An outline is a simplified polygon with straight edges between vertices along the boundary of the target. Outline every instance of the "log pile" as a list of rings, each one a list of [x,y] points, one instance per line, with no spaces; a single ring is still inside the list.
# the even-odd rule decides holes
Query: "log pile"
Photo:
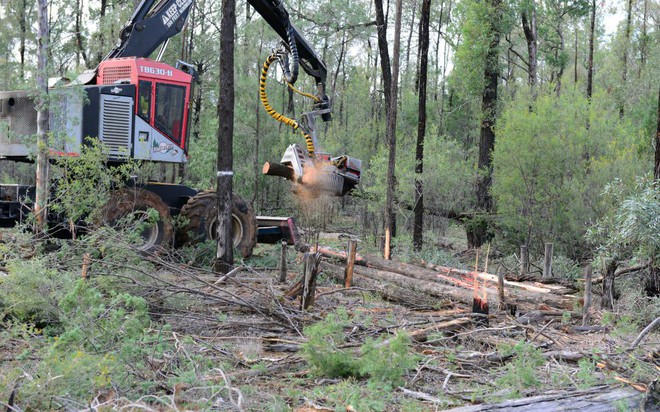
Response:
[[[385,297],[396,298],[391,290],[387,290],[383,283],[455,302],[460,302],[472,305],[474,278],[478,279],[480,287],[484,289],[488,302],[499,302],[497,285],[499,276],[490,273],[470,271],[429,264],[423,267],[405,263],[387,260],[372,256],[357,256],[355,260],[353,283],[357,286],[362,286],[380,291],[385,290]],[[508,301],[535,307],[543,305],[560,310],[573,310],[575,298],[568,294],[569,290],[562,286],[518,282],[503,280]],[[325,262],[320,266],[322,270],[337,279],[343,279],[345,268],[336,264]],[[318,248],[318,252],[329,260],[346,262],[345,254],[325,248]]]

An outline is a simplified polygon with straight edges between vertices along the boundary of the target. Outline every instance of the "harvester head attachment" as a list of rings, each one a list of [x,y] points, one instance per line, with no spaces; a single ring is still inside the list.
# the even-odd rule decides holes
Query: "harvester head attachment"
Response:
[[[309,156],[299,145],[293,144],[287,148],[280,163],[265,163],[263,169],[263,174],[284,177],[293,182],[293,192],[308,195],[315,197],[322,195],[343,196],[349,193],[360,181],[361,169],[361,160],[345,156],[331,158],[330,155],[321,153],[314,157]]]

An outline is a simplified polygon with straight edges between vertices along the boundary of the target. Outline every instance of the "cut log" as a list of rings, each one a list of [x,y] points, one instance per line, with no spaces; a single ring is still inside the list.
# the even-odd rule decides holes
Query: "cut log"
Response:
[[[354,269],[354,282],[357,278],[364,277],[378,281],[390,283],[406,289],[443,299],[449,299],[458,302],[471,302],[472,295],[470,290],[441,284],[437,282],[417,279],[392,272],[374,269],[362,266],[356,266]],[[343,278],[343,269],[337,266],[323,262],[322,269],[328,268],[332,270],[340,270]]]
[[[440,281],[444,280],[451,283],[458,284],[465,282],[471,286],[475,272],[466,270],[431,264],[426,264],[426,267],[419,266],[391,260],[387,260],[374,256],[357,256],[355,263],[359,265],[387,271],[426,280],[437,277],[437,272],[452,278],[440,277]],[[553,293],[561,295],[573,291],[568,288],[556,285],[538,283],[534,285],[504,280],[506,288],[513,288],[525,290],[534,293]],[[346,259],[346,254],[342,252],[338,252],[325,248],[318,248],[318,252],[327,257],[339,259],[345,261]],[[497,285],[498,279],[497,275],[483,272],[477,272],[478,279],[490,282],[493,286]]]
[[[425,342],[428,338],[429,331],[430,332],[451,331],[471,324],[472,322],[471,318],[467,317],[460,318],[438,323],[432,326],[414,331],[409,333],[409,335],[414,341],[419,342]]]
[[[353,286],[376,293],[384,299],[388,301],[415,308],[424,307],[437,307],[437,300],[433,299],[427,295],[410,290],[412,289],[397,286],[383,281],[375,280],[359,275],[353,278]],[[324,273],[338,282],[343,283],[344,277],[344,269],[338,266],[322,261],[320,267]],[[453,301],[447,303],[453,305]]]
[[[450,268],[446,268],[446,274],[440,273],[434,270],[399,262],[386,260],[369,256],[356,259],[356,266],[354,270],[356,275],[376,280],[389,282],[405,288],[410,288],[418,292],[437,297],[450,299],[472,305],[471,294],[473,286],[473,272]],[[510,289],[512,301],[527,303],[534,305],[544,304],[557,308],[572,310],[573,302],[571,297],[552,294],[548,288],[529,287],[527,284],[523,290],[517,283],[505,281],[505,285],[516,287],[515,291]],[[496,286],[498,278],[494,275],[479,272],[479,278],[486,280],[493,287],[487,288],[488,300],[495,301],[497,294]],[[319,252],[325,256],[346,259],[344,254],[320,248]],[[456,277],[451,275],[454,274],[463,275]]]
[[[643,398],[642,394],[633,389],[627,388],[613,389],[609,387],[600,387],[593,389],[582,391],[564,392],[551,395],[544,395],[507,401],[495,404],[486,404],[461,407],[447,410],[451,412],[509,411],[542,412],[551,411],[608,412],[614,410],[637,410]]]

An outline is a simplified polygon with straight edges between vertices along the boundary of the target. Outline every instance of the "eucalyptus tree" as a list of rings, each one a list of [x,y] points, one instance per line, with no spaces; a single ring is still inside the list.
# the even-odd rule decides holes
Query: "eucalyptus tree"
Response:
[[[415,172],[419,176],[415,181],[414,221],[413,240],[413,246],[416,251],[421,251],[423,243],[423,235],[424,199],[423,194],[424,190],[422,181],[424,152],[424,144],[426,132],[426,111],[427,89],[428,58],[429,40],[429,29],[431,0],[423,0],[422,5],[419,26],[419,43],[420,59],[418,83],[419,87],[418,122],[418,130],[415,161],[416,159]]]

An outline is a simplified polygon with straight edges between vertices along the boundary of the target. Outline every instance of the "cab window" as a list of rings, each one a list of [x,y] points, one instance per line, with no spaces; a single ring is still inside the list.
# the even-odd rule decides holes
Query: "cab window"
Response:
[[[181,86],[167,84],[157,83],[156,86],[155,126],[162,132],[168,135],[171,139],[177,143],[181,144],[181,134],[184,115],[185,93],[185,87]]]
[[[139,84],[138,110],[138,115],[149,123],[151,114],[151,98],[152,82],[148,81],[140,81]]]

